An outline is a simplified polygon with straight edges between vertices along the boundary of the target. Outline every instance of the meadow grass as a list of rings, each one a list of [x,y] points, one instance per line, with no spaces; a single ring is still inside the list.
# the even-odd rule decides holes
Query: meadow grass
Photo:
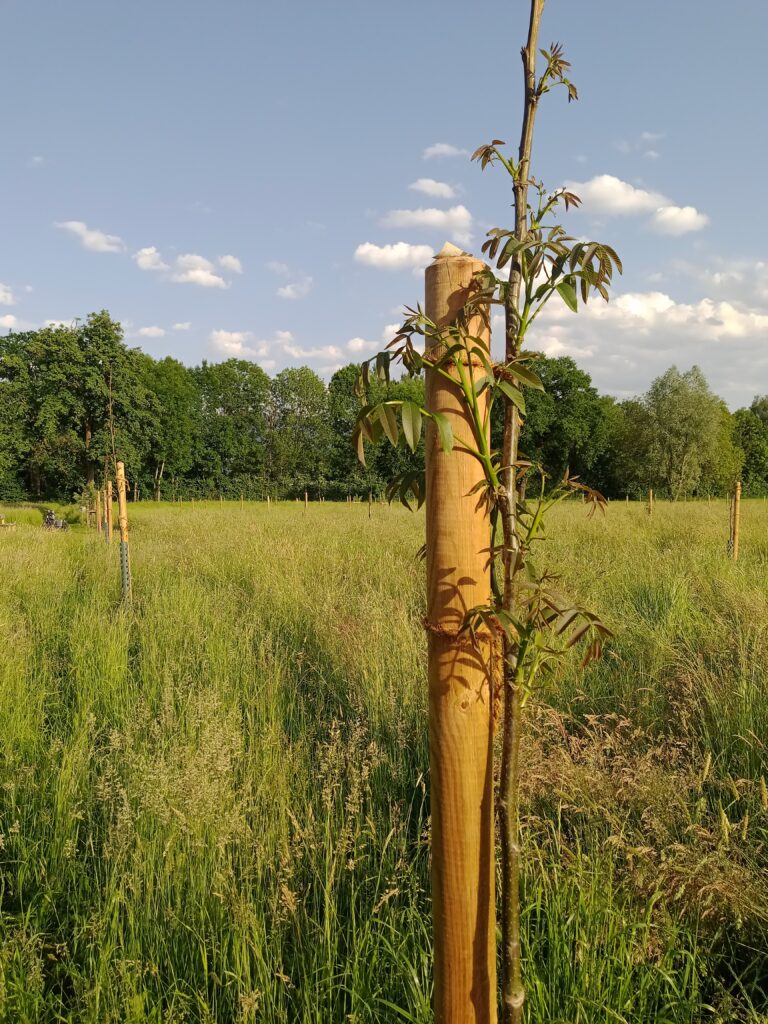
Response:
[[[422,516],[376,504],[371,521],[362,505],[228,503],[130,506],[134,605],[121,606],[118,554],[85,529],[46,533],[35,510],[0,509],[19,526],[0,535],[0,1019],[3,1024],[241,1022],[304,1024],[430,1021],[429,799],[423,614]],[[562,587],[599,612],[616,633],[602,661],[583,671],[569,658],[529,706],[524,758],[524,920],[528,1021],[567,1023],[768,1021],[768,509],[761,501],[744,501],[740,563],[726,559],[726,503],[658,504],[650,520],[640,504],[612,504],[606,517],[587,518],[577,502],[556,510],[536,562],[562,574]]]

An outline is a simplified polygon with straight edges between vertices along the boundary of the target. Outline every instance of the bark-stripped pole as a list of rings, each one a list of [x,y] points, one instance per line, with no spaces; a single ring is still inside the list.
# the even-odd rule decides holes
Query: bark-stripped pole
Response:
[[[111,480],[108,480],[106,488],[107,498],[106,518],[107,530],[107,541],[111,544],[113,537],[113,485]]]
[[[123,598],[130,604],[132,596],[128,538],[128,525],[125,470],[123,462],[116,462],[116,477],[118,497],[119,526],[120,536],[120,560]]]
[[[428,424],[426,438],[426,535],[429,719],[432,833],[432,889],[434,932],[434,1017],[436,1024],[495,1024],[497,1018],[494,826],[493,803],[492,637],[479,635],[475,646],[466,635],[458,636],[467,609],[488,604],[490,596],[489,557],[490,531],[487,510],[470,491],[483,477],[481,466],[457,445],[450,454],[442,451],[434,424]],[[472,275],[485,265],[448,243],[426,270],[426,315],[442,327],[452,322],[465,302]],[[449,419],[455,437],[473,438],[472,420],[459,389],[435,371],[426,371],[426,409],[443,413]],[[489,347],[489,327],[480,315],[469,326],[469,332]],[[483,374],[480,360],[474,372]]]
[[[98,536],[102,534],[101,502],[101,490],[96,488],[95,495],[95,506],[96,528]]]
[[[305,489],[304,496],[304,512],[306,513],[308,505],[308,494],[306,490]]]
[[[647,509],[649,516],[652,516],[654,508],[654,494],[653,489],[649,489],[648,494],[648,505]]]
[[[740,511],[742,484],[738,480],[735,485],[733,500],[732,522],[730,552],[732,560],[738,560],[739,552],[740,528]]]

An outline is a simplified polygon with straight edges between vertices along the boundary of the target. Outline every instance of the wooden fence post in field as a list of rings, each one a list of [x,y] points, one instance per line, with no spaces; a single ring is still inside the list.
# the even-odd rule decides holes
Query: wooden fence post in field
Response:
[[[649,489],[648,494],[648,504],[647,509],[649,516],[653,516],[654,506],[654,494],[653,489]]]
[[[132,593],[128,537],[128,525],[125,470],[123,462],[117,462],[116,467],[120,540],[120,560],[123,598],[130,604],[132,598]]]
[[[731,504],[729,554],[732,560],[738,560],[739,552],[740,528],[740,516],[741,496],[742,486],[741,481],[736,481]]]
[[[107,541],[111,544],[113,537],[113,485],[111,480],[107,480],[106,489],[107,500],[106,513]]]
[[[267,496],[267,508],[270,509],[271,505],[271,499],[269,493]]]
[[[96,529],[99,536],[102,534],[101,501],[101,490],[96,488],[95,495],[95,507]]]
[[[243,494],[241,494],[240,498],[241,508],[241,512],[244,508],[244,498]]]
[[[426,540],[429,726],[432,832],[432,889],[434,936],[434,1017],[436,1024],[496,1024],[495,858],[493,796],[492,636],[478,633],[474,645],[466,634],[459,635],[466,610],[489,602],[491,592],[488,553],[490,538],[488,510],[471,491],[484,477],[476,460],[457,446],[448,454],[442,450],[434,423],[428,423],[426,435]],[[474,272],[484,269],[484,263],[447,244],[426,270],[426,314],[441,328],[451,323],[465,303]],[[428,368],[426,376],[426,410],[445,414],[456,437],[473,438],[473,424],[458,387]],[[487,319],[476,315],[468,331],[489,348],[490,334]],[[478,360],[476,372],[482,375],[482,365]]]
[[[369,489],[368,496],[368,518],[370,519],[372,516],[372,493]]]
[[[306,513],[308,505],[308,494],[306,490],[305,489],[304,496],[304,512]]]

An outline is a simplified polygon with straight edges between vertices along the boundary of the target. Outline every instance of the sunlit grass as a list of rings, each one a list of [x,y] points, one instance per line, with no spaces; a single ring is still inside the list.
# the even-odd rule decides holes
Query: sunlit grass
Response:
[[[366,505],[223,503],[131,506],[134,607],[121,607],[118,553],[84,529],[49,534],[37,509],[0,509],[18,527],[0,533],[0,906],[0,1021],[19,1022],[374,1022],[430,1021],[429,825],[423,610],[422,516],[377,504],[369,521]],[[762,501],[745,501],[740,563],[728,562],[726,504],[658,504],[651,520],[639,504],[614,503],[605,518],[588,519],[577,503],[557,510],[537,563],[560,571],[563,586],[600,612],[616,634],[602,662],[582,673],[569,661],[534,704],[526,753],[526,968],[531,1022],[764,1020],[768,907],[768,509]]]

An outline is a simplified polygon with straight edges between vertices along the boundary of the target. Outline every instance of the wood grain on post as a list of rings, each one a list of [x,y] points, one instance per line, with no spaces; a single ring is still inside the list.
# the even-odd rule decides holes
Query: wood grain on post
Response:
[[[737,481],[734,489],[733,508],[732,545],[731,556],[734,561],[738,560],[739,552],[740,528],[740,510],[742,485],[740,481]]]
[[[110,544],[113,538],[113,485],[111,480],[108,480],[106,485],[107,503],[106,513],[107,539]]]
[[[132,593],[128,541],[128,523],[125,470],[123,462],[116,462],[116,478],[118,497],[118,515],[120,539],[120,553],[123,596],[127,601],[131,601]]]
[[[459,632],[467,609],[490,602],[489,554],[490,530],[487,510],[470,491],[484,476],[478,463],[457,446],[451,453],[443,453],[434,423],[428,423],[426,434],[426,534],[429,721],[432,833],[432,885],[434,936],[434,1016],[436,1024],[496,1024],[495,858],[493,796],[492,639],[481,635],[476,645]],[[484,264],[448,243],[426,270],[426,314],[442,328],[451,323],[465,303],[473,274],[484,268]],[[449,419],[455,437],[473,438],[473,428],[458,386],[428,368],[426,375],[426,409],[442,413]],[[470,333],[490,345],[489,325],[478,315],[470,325]],[[478,360],[478,377],[484,372]]]

